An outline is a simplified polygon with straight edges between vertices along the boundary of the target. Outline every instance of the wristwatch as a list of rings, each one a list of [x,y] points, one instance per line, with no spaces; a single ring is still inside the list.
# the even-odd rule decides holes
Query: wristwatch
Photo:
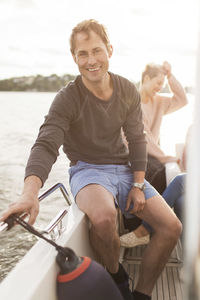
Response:
[[[145,183],[140,183],[134,182],[133,184],[132,182],[132,187],[134,187],[138,188],[142,191],[144,191],[145,187]]]

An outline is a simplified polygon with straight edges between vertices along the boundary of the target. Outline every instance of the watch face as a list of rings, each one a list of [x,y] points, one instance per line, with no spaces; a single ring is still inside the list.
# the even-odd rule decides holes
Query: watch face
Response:
[[[144,190],[144,183],[140,185],[140,189],[143,190]]]
[[[139,189],[143,191],[145,188],[145,184],[143,183],[133,183],[133,187],[139,188]]]

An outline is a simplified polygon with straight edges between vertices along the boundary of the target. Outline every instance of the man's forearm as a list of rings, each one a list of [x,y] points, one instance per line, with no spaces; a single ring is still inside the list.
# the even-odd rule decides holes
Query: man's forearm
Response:
[[[133,178],[134,182],[140,183],[143,183],[144,181],[145,176],[145,172],[143,171],[135,171],[133,174],[134,180]]]
[[[25,194],[38,195],[39,191],[42,186],[42,182],[40,178],[34,175],[30,175],[32,176],[28,176],[25,180],[24,183],[23,194]]]

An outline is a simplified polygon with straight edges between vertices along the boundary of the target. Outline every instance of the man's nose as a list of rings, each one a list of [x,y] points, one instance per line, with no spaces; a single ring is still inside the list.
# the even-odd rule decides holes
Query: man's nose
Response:
[[[93,65],[96,63],[96,59],[95,55],[91,53],[91,54],[88,55],[88,64]]]

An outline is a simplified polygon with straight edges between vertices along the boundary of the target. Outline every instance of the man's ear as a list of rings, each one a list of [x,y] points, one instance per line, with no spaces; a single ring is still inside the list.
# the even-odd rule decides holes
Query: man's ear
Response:
[[[109,58],[112,56],[113,52],[113,46],[111,45],[110,44],[108,50]]]

